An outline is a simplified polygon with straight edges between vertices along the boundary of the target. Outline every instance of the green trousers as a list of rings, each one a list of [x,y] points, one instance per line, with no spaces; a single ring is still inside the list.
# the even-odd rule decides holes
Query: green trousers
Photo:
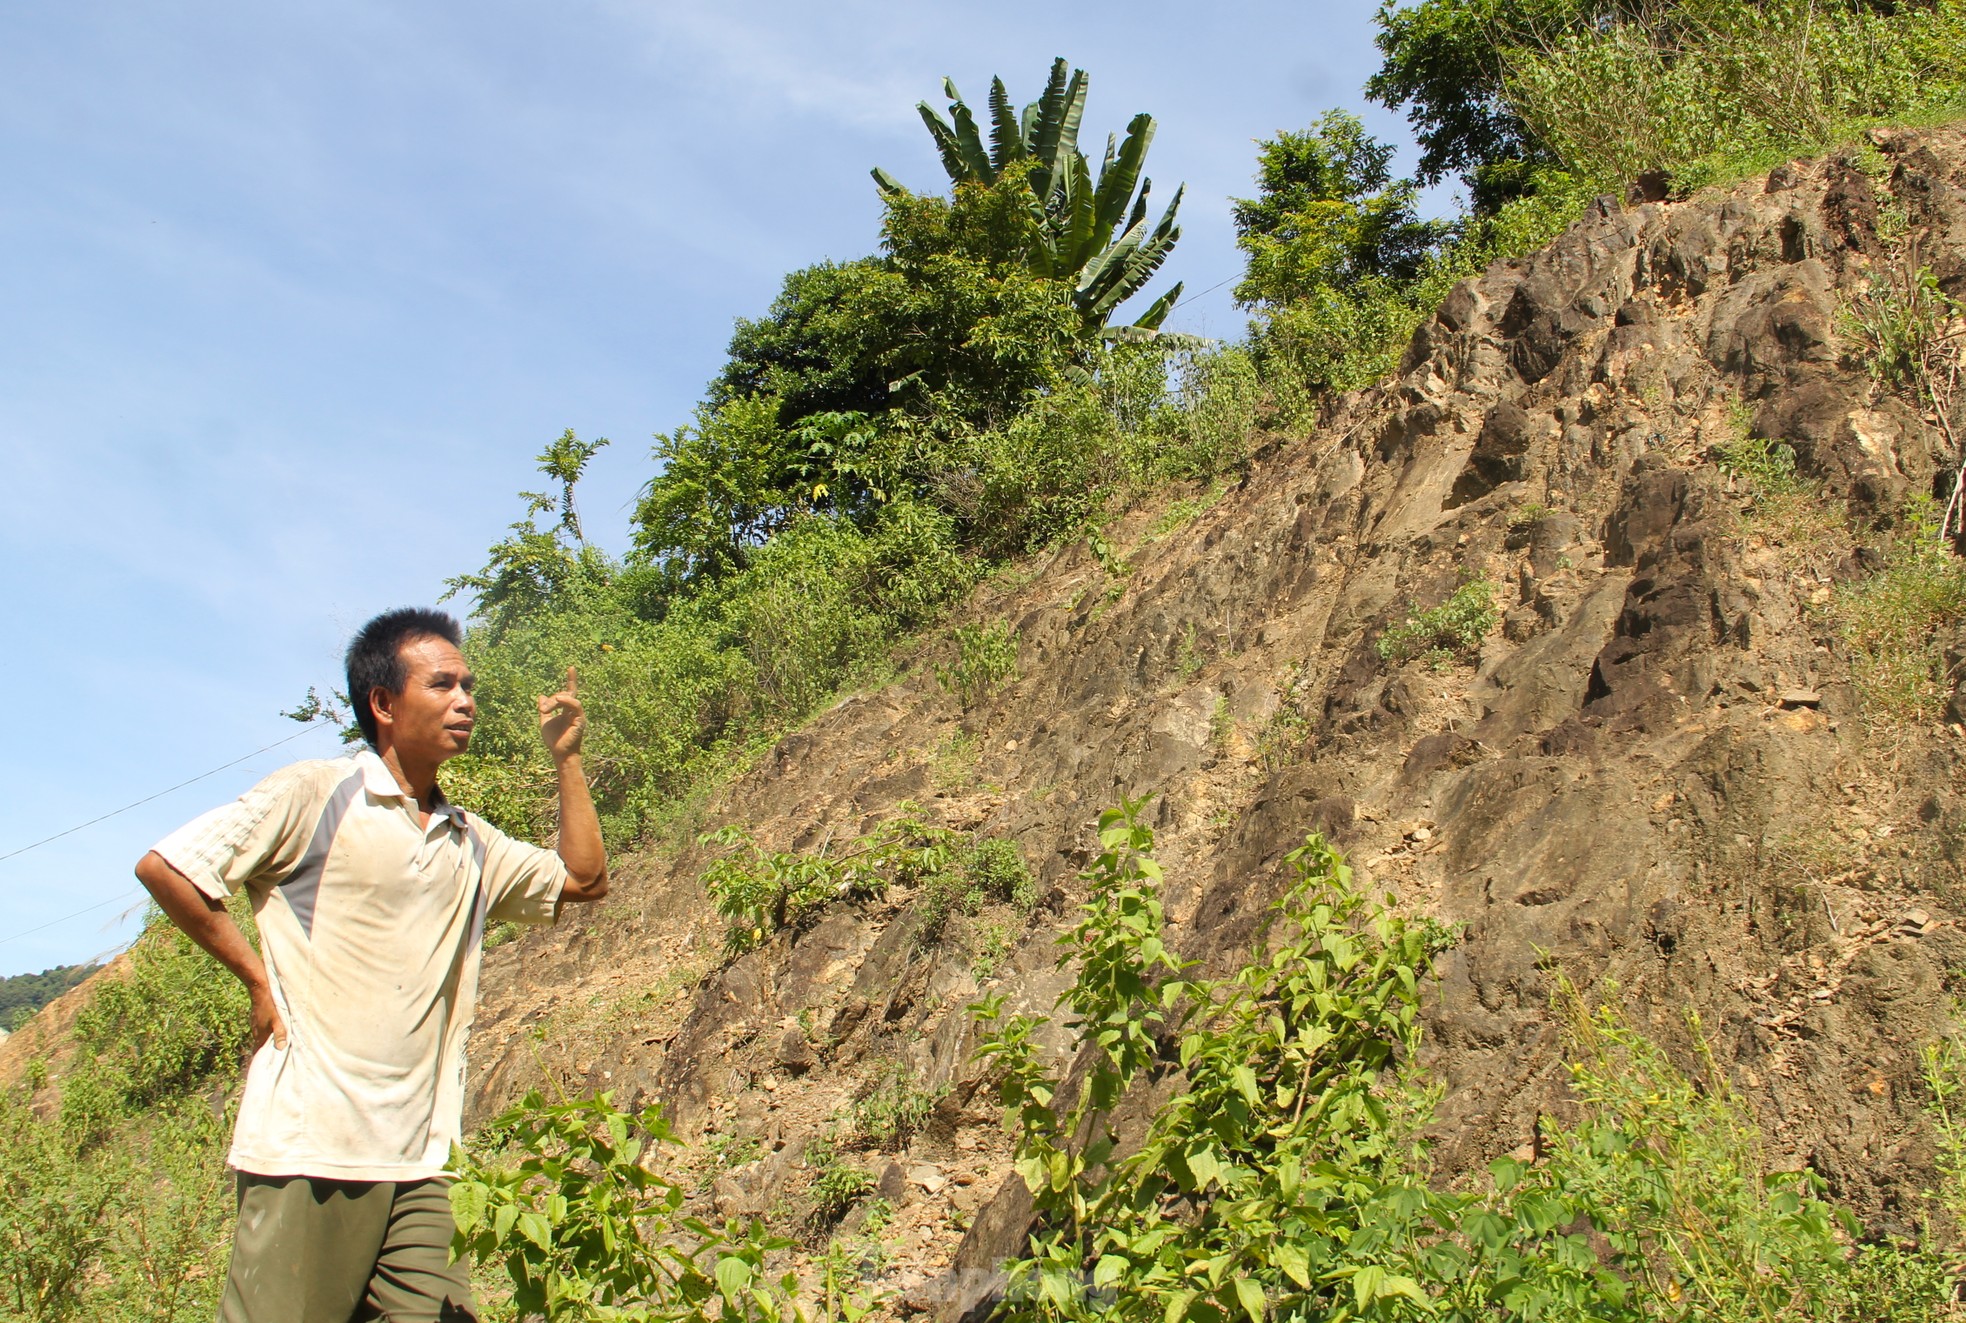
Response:
[[[475,1320],[466,1262],[450,1263],[448,1250],[454,1228],[446,1181],[363,1182],[238,1174],[239,1217],[219,1317],[221,1323],[431,1323]]]

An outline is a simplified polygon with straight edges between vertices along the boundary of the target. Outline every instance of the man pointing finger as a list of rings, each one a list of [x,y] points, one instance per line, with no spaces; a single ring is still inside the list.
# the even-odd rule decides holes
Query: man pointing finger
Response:
[[[253,1049],[228,1162],[238,1173],[240,1215],[220,1316],[223,1323],[350,1323],[351,1319],[427,1320],[475,1318],[464,1264],[448,1262],[452,1225],[443,1166],[461,1131],[466,1042],[475,1008],[483,935],[487,922],[552,923],[563,904],[600,900],[607,892],[606,853],[580,762],[585,720],[572,667],[561,692],[538,698],[541,735],[558,771],[560,833],[556,852],[515,840],[446,800],[436,778],[442,763],[467,749],[478,712],[457,622],[440,612],[412,608],[389,612],[367,623],[347,649],[348,691],[367,746],[352,758],[298,762],[165,838],[137,864],[137,875],[172,921],[242,980],[251,996]],[[227,914],[224,898],[245,891],[258,921],[261,949],[256,953]]]

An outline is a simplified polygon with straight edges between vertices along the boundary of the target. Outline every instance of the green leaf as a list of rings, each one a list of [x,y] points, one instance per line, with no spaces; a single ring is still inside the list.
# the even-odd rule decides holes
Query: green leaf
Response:
[[[1286,1239],[1280,1239],[1271,1246],[1270,1255],[1272,1262],[1300,1287],[1308,1288],[1312,1282],[1308,1256],[1302,1247]]]
[[[1186,1318],[1193,1303],[1200,1294],[1197,1289],[1186,1288],[1172,1293],[1169,1297],[1163,1318],[1163,1323],[1181,1323]]]
[[[484,1221],[489,1202],[489,1190],[483,1183],[469,1180],[458,1180],[450,1187],[449,1198],[457,1231],[466,1236],[475,1231]]]
[[[753,1281],[754,1273],[750,1265],[741,1258],[726,1255],[718,1259],[714,1274],[719,1291],[726,1300],[735,1305]]]
[[[1267,1310],[1267,1303],[1263,1289],[1255,1280],[1247,1276],[1238,1276],[1235,1281],[1235,1289],[1239,1302],[1252,1323],[1262,1323]]]
[[[1202,1145],[1190,1150],[1186,1155],[1186,1164],[1193,1177],[1196,1192],[1204,1191],[1212,1183],[1219,1181],[1222,1169],[1220,1161],[1212,1146]]]

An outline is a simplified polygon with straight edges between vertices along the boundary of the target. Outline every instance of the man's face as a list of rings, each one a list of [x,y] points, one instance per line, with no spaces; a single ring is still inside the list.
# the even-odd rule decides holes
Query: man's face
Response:
[[[436,764],[466,751],[475,720],[474,677],[457,647],[442,638],[424,635],[404,643],[398,653],[408,673],[401,693],[393,694],[378,688],[370,698],[380,723],[387,713],[387,739],[400,758]]]

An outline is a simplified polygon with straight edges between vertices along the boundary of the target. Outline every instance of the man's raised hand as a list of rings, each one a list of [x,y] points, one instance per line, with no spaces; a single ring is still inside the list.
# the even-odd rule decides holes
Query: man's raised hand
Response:
[[[556,694],[537,697],[542,740],[556,763],[578,754],[583,741],[586,723],[584,711],[577,697],[577,679],[574,667],[568,666],[564,688]]]

